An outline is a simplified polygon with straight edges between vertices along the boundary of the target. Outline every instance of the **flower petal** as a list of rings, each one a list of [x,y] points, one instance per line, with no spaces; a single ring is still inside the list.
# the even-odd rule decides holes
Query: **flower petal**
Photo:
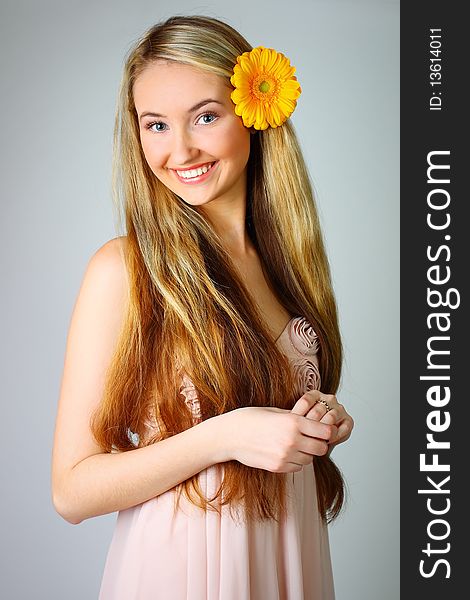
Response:
[[[279,109],[277,104],[273,103],[271,107],[271,111],[273,116],[273,118],[276,124],[276,125],[273,126],[278,126],[282,124],[286,119],[285,115],[283,115]]]
[[[288,98],[279,97],[278,101],[278,105],[281,111],[288,116],[294,111],[295,107],[295,101],[292,100]]]
[[[242,71],[247,75],[251,75],[255,73],[256,71],[255,67],[253,63],[248,56],[242,55],[241,55],[238,60],[239,60],[239,65]]]
[[[290,82],[286,82],[282,87],[281,96],[292,100],[296,100],[300,95],[300,90],[291,86],[286,85]]]
[[[243,88],[236,88],[236,89],[232,91],[231,96],[232,101],[237,104],[250,99],[249,91],[249,89],[247,93]]]

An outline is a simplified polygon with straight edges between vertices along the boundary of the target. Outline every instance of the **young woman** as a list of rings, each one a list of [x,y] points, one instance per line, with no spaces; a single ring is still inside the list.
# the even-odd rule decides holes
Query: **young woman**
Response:
[[[151,28],[130,52],[125,65],[116,124],[116,189],[124,207],[126,234],[104,244],[90,259],[71,319],[56,426],[52,470],[52,490],[55,509],[70,523],[119,510],[101,584],[100,600],[249,600],[329,600],[335,598],[326,524],[339,513],[344,497],[342,476],[329,456],[333,446],[349,438],[354,422],[334,395],[339,385],[342,355],[334,293],[307,170],[289,117],[302,90],[287,57],[270,48],[254,48],[230,26],[212,18],[176,16]]]

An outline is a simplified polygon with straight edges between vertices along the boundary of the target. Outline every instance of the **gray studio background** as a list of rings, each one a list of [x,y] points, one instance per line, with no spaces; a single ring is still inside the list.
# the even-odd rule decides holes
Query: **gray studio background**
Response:
[[[55,418],[69,319],[87,262],[96,249],[115,235],[110,192],[111,143],[115,102],[123,58],[131,43],[151,24],[172,14],[206,14],[227,20],[255,46],[264,45],[284,52],[296,67],[303,93],[292,117],[315,185],[339,307],[345,351],[343,382],[338,396],[357,421],[352,438],[332,453],[348,481],[350,497],[346,511],[329,530],[337,600],[396,600],[399,596],[399,426],[399,28],[399,2],[389,1],[240,0],[198,3],[187,0],[164,2],[139,0],[79,1],[2,0],[0,10],[1,112],[1,348],[2,416],[1,570],[2,598],[46,600],[95,600],[117,513],[70,525],[54,512],[50,494],[50,461]]]

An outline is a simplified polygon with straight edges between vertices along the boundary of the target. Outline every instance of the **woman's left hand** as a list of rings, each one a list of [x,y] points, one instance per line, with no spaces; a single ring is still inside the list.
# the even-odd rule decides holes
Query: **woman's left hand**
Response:
[[[325,394],[317,390],[312,390],[303,394],[297,401],[291,411],[296,414],[336,427],[336,435],[328,441],[329,449],[327,455],[330,454],[334,446],[344,442],[350,437],[354,424],[352,417],[348,414],[343,405],[338,402],[335,395]],[[326,402],[330,410],[329,411],[323,402]]]

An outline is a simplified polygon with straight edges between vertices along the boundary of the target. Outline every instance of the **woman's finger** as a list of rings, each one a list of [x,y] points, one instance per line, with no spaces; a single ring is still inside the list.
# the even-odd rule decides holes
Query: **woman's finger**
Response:
[[[317,390],[313,390],[314,394],[310,392],[305,394],[298,399],[294,405],[291,411],[292,412],[301,416],[305,416],[308,411],[314,406],[318,399],[320,399],[322,394]]]
[[[335,425],[344,418],[344,415],[340,414],[340,413],[337,409],[333,409],[329,411],[324,413],[320,420],[321,423],[331,424]]]
[[[337,430],[336,426],[332,425],[322,424],[317,421],[309,420],[305,419],[301,419],[299,422],[299,429],[301,433],[308,437],[319,440],[328,441],[337,438]]]
[[[320,420],[320,422],[330,424],[335,424],[342,420],[348,416],[342,405],[338,404],[333,408],[328,409],[323,403],[319,402],[315,404],[305,416],[314,420]]]
[[[328,408],[321,402],[317,401],[310,409],[305,416],[307,418],[318,421],[327,422],[322,420],[328,413]],[[334,421],[328,421],[328,424],[334,424]]]
[[[336,397],[334,395],[324,394],[318,390],[311,390],[306,392],[297,400],[292,409],[291,412],[304,416],[314,407],[315,411],[310,418],[314,415],[321,418],[327,411],[340,406],[337,401]],[[322,412],[321,407],[317,405],[322,405],[324,408]]]
[[[330,441],[331,446],[347,441],[351,435],[353,426],[352,423],[353,423],[351,418],[345,420],[338,424],[337,429],[337,433],[336,437],[334,441]]]

